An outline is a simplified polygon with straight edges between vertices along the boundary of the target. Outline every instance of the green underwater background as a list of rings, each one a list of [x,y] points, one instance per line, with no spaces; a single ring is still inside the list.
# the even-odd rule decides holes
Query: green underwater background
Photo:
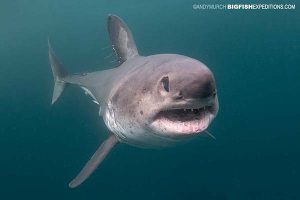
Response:
[[[300,87],[300,9],[296,3],[296,10],[193,10],[193,4],[228,3],[247,2],[234,0],[230,1],[161,1],[157,0],[149,1],[67,0],[63,1],[55,0],[1,0],[0,5],[0,104],[0,200],[27,199],[62,199],[66,200],[97,199],[147,200],[158,199],[244,200],[263,199],[281,200],[286,199],[300,199],[300,111],[299,107]],[[121,144],[114,149],[99,168],[83,185],[75,189],[68,188],[68,184],[76,175],[107,135],[107,129],[98,115],[98,107],[77,87],[68,87],[55,105],[51,106],[53,79],[48,59],[47,37],[49,37],[55,52],[69,71],[78,72],[102,70],[114,67],[106,25],[107,16],[112,13],[121,16],[131,29],[141,55],[168,53],[182,54],[202,61],[213,71],[216,78],[220,105],[219,114],[208,130],[218,139],[197,138],[187,144],[162,150],[140,149]],[[277,3],[267,0],[254,3]]]

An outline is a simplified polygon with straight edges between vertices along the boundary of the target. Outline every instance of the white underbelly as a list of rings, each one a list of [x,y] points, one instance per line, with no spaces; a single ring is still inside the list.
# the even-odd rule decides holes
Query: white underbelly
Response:
[[[129,123],[124,120],[118,120],[111,103],[109,101],[104,111],[103,118],[105,123],[107,127],[112,133],[116,135],[120,142],[121,142],[134,146],[145,148],[161,148],[175,145],[184,141],[176,139],[173,138],[160,136],[150,131],[151,130],[140,126],[136,124]]]

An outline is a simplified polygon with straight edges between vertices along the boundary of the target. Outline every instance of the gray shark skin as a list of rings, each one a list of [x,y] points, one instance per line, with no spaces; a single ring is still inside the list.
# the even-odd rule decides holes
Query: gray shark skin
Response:
[[[59,98],[66,86],[72,84],[80,87],[91,96],[92,100],[99,105],[99,116],[102,117],[108,129],[109,137],[100,146],[75,179],[70,182],[69,187],[73,188],[78,186],[88,178],[100,164],[114,146],[118,143],[124,143],[138,147],[147,148],[162,148],[185,142],[200,135],[205,135],[207,129],[217,114],[219,107],[215,80],[213,74],[206,65],[197,60],[182,55],[170,54],[160,54],[148,56],[140,56],[131,32],[123,20],[114,15],[108,15],[108,30],[113,49],[118,57],[120,65],[112,69],[77,75],[71,75],[65,70],[53,51],[49,41],[49,57],[55,84],[53,93],[52,104]]]

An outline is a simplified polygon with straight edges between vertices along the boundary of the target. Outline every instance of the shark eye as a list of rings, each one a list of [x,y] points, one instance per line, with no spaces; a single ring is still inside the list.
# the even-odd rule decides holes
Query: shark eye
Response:
[[[163,77],[162,80],[163,87],[167,93],[168,92],[170,91],[169,84],[169,77],[167,76],[165,77]]]

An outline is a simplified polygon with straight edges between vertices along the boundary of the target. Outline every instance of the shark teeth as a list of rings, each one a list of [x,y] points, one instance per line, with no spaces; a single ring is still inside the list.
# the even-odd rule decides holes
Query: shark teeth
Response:
[[[173,109],[176,110],[180,110],[184,113],[191,113],[191,112],[195,114],[199,114],[197,113],[208,110],[210,107],[211,106],[206,106],[199,108],[195,108],[187,109],[189,108],[177,109]]]
[[[211,115],[210,113],[206,111],[195,114],[194,113],[199,109],[193,109],[193,112],[191,109],[185,113],[178,114],[174,113],[162,114],[155,122],[157,128],[161,129],[173,134],[193,134],[201,132],[205,130],[209,125],[211,120]]]

